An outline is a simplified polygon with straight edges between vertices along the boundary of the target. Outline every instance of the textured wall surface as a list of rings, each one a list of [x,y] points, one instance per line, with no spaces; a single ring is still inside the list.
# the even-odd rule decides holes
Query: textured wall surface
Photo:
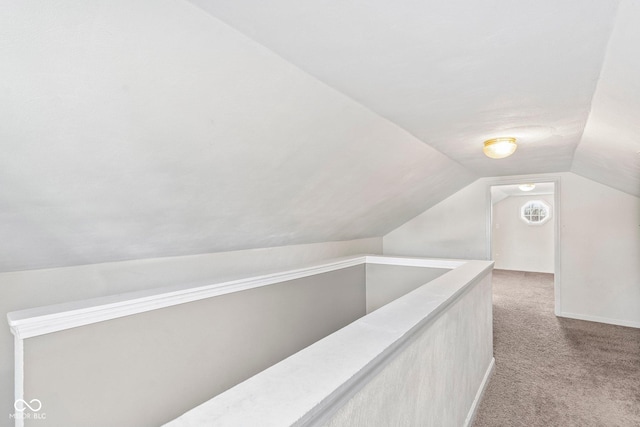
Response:
[[[31,338],[25,340],[25,397],[40,399],[47,415],[46,425],[65,426],[156,426],[169,420],[357,319],[365,314],[365,267],[361,265],[295,280],[170,307]],[[34,427],[43,424],[39,419],[25,424]]]
[[[493,357],[491,276],[489,275],[471,289],[462,297],[420,332],[410,344],[344,406],[335,415],[325,427],[379,427],[402,426],[443,427],[462,427]]]

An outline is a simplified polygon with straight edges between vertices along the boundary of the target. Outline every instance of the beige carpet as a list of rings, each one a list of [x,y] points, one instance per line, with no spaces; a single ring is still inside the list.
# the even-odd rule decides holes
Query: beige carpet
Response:
[[[554,317],[553,274],[513,272],[498,269],[494,274],[494,346],[496,369],[485,393],[473,427],[502,426],[626,426],[640,426],[640,329],[623,327]]]

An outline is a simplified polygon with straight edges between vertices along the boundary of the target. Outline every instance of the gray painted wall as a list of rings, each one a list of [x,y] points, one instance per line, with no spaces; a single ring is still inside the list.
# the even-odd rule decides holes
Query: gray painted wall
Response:
[[[26,426],[154,426],[169,420],[357,319],[365,314],[365,267],[361,265],[309,277],[112,320],[27,339],[24,346],[25,374],[25,398],[40,398],[48,419],[26,422]]]
[[[366,264],[366,265],[366,308],[368,313],[381,307],[438,277],[451,270],[446,269],[373,264]]]
[[[187,256],[150,259],[6,273],[0,273],[0,313],[4,319],[8,312],[29,308],[147,289],[180,284],[208,284],[297,267],[325,259],[364,253],[381,254],[381,238],[339,242],[331,242]],[[13,338],[7,326],[0,328],[0,414],[13,414],[14,392],[14,381]],[[8,417],[0,416],[0,426],[7,427],[14,425]]]

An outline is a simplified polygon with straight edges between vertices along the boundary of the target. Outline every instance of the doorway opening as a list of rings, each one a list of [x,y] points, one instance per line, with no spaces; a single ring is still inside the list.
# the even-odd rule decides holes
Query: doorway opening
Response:
[[[490,183],[488,194],[488,244],[487,257],[495,262],[494,269],[525,272],[554,274],[555,315],[559,314],[561,310],[559,239],[559,179],[531,179],[516,181],[512,180]]]

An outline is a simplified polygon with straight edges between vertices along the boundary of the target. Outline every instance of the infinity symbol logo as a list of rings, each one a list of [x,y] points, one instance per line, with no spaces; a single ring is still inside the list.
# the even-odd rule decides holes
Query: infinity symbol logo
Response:
[[[25,400],[21,399],[19,399],[15,401],[14,406],[15,409],[20,412],[24,412],[27,408],[34,412],[38,412],[42,407],[42,402],[38,399],[32,399],[28,404]]]

